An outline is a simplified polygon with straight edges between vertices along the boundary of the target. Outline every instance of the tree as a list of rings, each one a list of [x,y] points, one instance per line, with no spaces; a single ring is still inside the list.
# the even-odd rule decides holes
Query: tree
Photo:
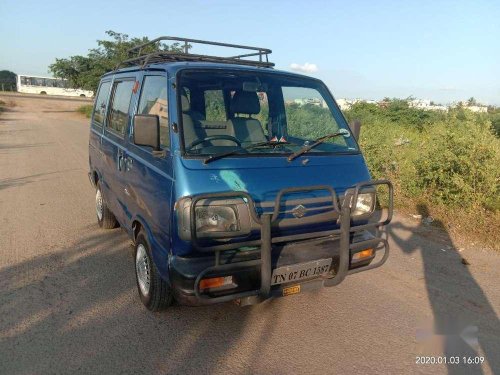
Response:
[[[150,41],[147,37],[131,38],[126,34],[109,31],[105,32],[112,40],[97,40],[97,48],[90,49],[86,56],[79,55],[71,56],[67,58],[56,58],[55,62],[49,66],[49,69],[55,77],[67,79],[72,87],[96,91],[101,76],[107,72],[114,70],[120,63],[129,58],[128,50],[136,46]],[[170,45],[163,43],[157,43],[143,49],[141,53],[149,53],[159,51],[181,51],[182,47],[177,42]]]
[[[10,90],[15,91],[16,85],[16,81],[17,75],[14,73],[10,71],[6,70],[2,70],[1,72],[0,70],[0,89],[3,90]]]
[[[476,106],[478,104],[475,98],[474,97],[470,97],[467,101],[467,106]]]

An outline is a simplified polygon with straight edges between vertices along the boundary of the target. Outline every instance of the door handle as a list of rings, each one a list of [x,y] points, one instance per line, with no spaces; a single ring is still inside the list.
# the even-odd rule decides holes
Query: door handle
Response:
[[[123,150],[119,149],[118,148],[117,157],[117,168],[120,172],[123,168],[124,158],[124,155]]]

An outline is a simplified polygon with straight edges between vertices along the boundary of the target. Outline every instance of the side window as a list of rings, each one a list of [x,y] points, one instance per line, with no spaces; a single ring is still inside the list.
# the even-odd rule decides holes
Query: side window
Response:
[[[168,107],[167,94],[168,82],[166,77],[162,76],[146,76],[144,80],[137,114],[158,115],[160,124],[160,141],[162,146],[170,147],[170,143],[168,117]]]
[[[109,116],[109,120],[107,127],[121,135],[125,134],[129,116],[129,107],[131,99],[133,86],[134,86],[135,82],[134,80],[123,81],[115,82],[113,88],[113,93],[110,113]]]
[[[204,90],[205,107],[206,119],[208,121],[215,121],[226,122],[226,113],[223,93],[222,90]]]
[[[98,124],[98,125],[102,126],[104,122],[106,106],[106,102],[109,94],[109,90],[111,83],[109,82],[103,82],[100,86],[98,95],[96,99],[94,112],[93,117],[93,122]],[[59,81],[62,82],[64,81]]]

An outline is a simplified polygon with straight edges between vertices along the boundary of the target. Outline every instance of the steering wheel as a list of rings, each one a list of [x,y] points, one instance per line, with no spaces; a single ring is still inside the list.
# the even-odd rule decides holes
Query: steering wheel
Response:
[[[240,147],[241,147],[241,141],[234,137],[229,135],[225,135],[221,134],[222,135],[216,135],[208,136],[202,139],[194,140],[191,144],[187,146],[187,150],[190,150],[200,144],[211,141],[216,140],[227,140],[231,141],[235,143]]]

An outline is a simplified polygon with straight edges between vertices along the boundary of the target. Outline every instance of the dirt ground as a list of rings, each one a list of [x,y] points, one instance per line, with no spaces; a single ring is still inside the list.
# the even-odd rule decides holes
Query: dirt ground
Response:
[[[0,100],[16,102],[0,116],[0,374],[128,373],[161,374],[213,373],[248,374],[365,374],[369,373],[390,374],[487,374],[500,373],[500,290],[498,283],[500,272],[500,254],[477,248],[457,248],[448,234],[399,215],[390,227],[391,256],[381,269],[349,276],[340,286],[269,301],[260,305],[242,308],[232,304],[195,308],[176,306],[163,313],[150,313],[142,305],[137,295],[130,242],[122,230],[99,230],[95,219],[94,192],[87,178],[89,120],[73,111],[83,103],[42,98],[4,97]],[[482,366],[465,362],[482,361]]]

